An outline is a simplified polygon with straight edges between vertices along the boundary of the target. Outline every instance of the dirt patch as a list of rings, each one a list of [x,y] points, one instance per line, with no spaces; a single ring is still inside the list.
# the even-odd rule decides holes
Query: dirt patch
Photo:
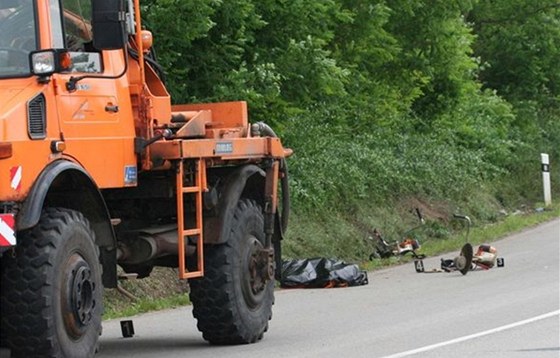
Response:
[[[169,268],[155,267],[150,276],[142,279],[120,280],[119,285],[135,298],[129,297],[116,289],[106,289],[104,293],[104,303],[106,310],[122,310],[135,303],[136,299],[146,298],[154,300],[171,296],[178,294],[188,294],[188,284],[186,280],[179,280],[177,270]]]
[[[413,212],[417,207],[421,212],[425,220],[436,221],[446,225],[452,219],[452,207],[450,203],[442,201],[431,201],[416,197],[399,200],[397,207],[398,206],[401,217],[405,217],[407,216],[406,212]]]

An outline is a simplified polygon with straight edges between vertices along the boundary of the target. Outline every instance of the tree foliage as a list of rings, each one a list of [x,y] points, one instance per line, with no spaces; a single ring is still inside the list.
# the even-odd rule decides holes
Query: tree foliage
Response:
[[[484,64],[480,77],[485,86],[497,90],[499,94],[510,100],[547,100],[547,97],[560,95],[560,68],[557,64],[560,47],[560,3],[555,0],[545,0],[536,2],[517,0],[500,0],[489,2],[481,2],[468,17],[472,21],[479,37],[475,47]]]
[[[474,22],[479,38],[474,47],[481,58],[483,65],[480,78],[485,87],[491,88],[513,104],[516,114],[512,135],[522,143],[520,156],[524,154],[536,155],[539,150],[551,153],[557,159],[560,155],[560,149],[558,143],[558,118],[560,114],[560,67],[558,61],[560,50],[560,4],[555,0],[547,0],[535,2],[517,0],[509,1],[481,2],[469,17]],[[536,150],[527,150],[527,144],[531,144]]]
[[[560,67],[560,7],[557,0],[499,0],[493,1],[471,0],[273,0],[148,0],[143,2],[144,24],[154,32],[155,47],[168,76],[168,86],[175,102],[248,100],[252,121],[263,120],[273,124],[296,153],[291,161],[295,206],[303,210],[328,207],[334,201],[344,207],[356,200],[379,200],[393,196],[423,194],[453,199],[501,180],[515,182],[518,171],[525,170],[541,151],[560,157]],[[522,181],[519,192],[531,193],[531,184]]]

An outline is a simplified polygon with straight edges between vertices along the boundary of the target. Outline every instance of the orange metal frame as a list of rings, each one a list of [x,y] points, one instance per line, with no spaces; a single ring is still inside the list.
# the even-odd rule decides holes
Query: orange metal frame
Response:
[[[192,186],[184,186],[184,160],[177,161],[178,166],[177,170],[176,183],[178,235],[179,269],[179,278],[184,279],[204,276],[203,242],[204,244],[202,227],[203,223],[202,212],[203,212],[202,203],[202,193],[207,190],[206,175],[206,166],[204,160],[199,159],[195,160],[196,165],[195,182]],[[189,228],[185,228],[184,208],[184,195],[195,195],[196,210],[195,227]],[[197,270],[189,271],[187,269],[185,249],[186,248],[185,237],[196,237]]]

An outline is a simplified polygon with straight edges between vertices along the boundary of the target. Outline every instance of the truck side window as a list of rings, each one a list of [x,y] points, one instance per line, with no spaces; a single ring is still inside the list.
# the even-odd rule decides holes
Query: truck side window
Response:
[[[0,3],[0,47],[5,48],[29,52],[37,49],[36,26],[34,19],[34,11],[33,2],[29,0],[8,1],[2,0]]]
[[[32,0],[0,0],[0,77],[17,77],[29,75],[28,57],[30,52],[38,49],[38,42],[35,17],[35,8]]]
[[[101,54],[94,49],[92,45],[93,37],[91,23],[91,0],[63,0],[63,16],[65,47],[69,50],[72,60],[71,72],[99,73],[102,72]]]

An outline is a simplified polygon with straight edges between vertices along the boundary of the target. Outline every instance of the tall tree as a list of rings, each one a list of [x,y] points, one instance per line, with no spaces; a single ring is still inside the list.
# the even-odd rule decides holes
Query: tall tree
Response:
[[[389,70],[400,74],[399,78],[406,84],[403,89],[413,100],[411,107],[414,113],[428,123],[439,115],[450,110],[468,93],[472,93],[474,75],[477,65],[472,55],[471,45],[474,37],[461,14],[472,5],[470,0],[449,1],[445,0],[436,0],[428,2],[420,0],[388,0],[387,5],[391,8],[393,15],[389,21],[388,31],[396,37],[402,53]]]
[[[480,1],[469,15],[469,19],[474,25],[477,36],[474,48],[477,56],[481,58],[483,69],[480,76],[485,87],[492,89],[512,103],[517,115],[511,135],[518,143],[519,151],[517,158],[520,163],[529,163],[538,158],[538,152],[545,151],[556,157],[560,157],[560,119],[560,67],[557,62],[560,55],[560,3],[556,0],[543,0],[538,2],[527,0],[496,0],[491,2],[487,1]]]
[[[502,95],[511,100],[545,100],[546,98],[560,95],[560,68],[557,64],[560,51],[560,3],[556,0],[542,0],[537,2],[528,0],[497,0],[495,1],[480,1],[469,15],[469,21],[472,21],[478,38],[475,44],[475,52],[482,60],[484,69],[481,73],[481,79],[485,86],[496,90]]]

